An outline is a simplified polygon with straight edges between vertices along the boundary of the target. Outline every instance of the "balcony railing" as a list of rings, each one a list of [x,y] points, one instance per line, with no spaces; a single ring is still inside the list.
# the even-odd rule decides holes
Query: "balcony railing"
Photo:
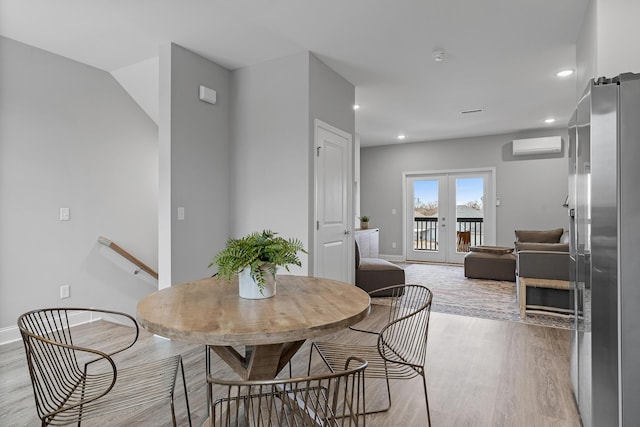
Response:
[[[439,233],[439,222],[437,217],[414,217],[414,230],[413,235],[414,245],[414,249],[419,250],[435,251],[438,249]],[[483,218],[478,218],[460,217],[456,219],[456,231],[466,231],[470,232],[470,246],[483,245]]]

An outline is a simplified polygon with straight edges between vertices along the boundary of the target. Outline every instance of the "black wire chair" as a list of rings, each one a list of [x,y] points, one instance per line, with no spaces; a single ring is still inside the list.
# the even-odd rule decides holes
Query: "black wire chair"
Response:
[[[343,364],[345,359],[352,355],[366,359],[369,363],[366,373],[367,378],[380,378],[386,381],[388,403],[386,407],[366,412],[374,413],[387,411],[391,406],[390,379],[407,380],[418,376],[422,376],[428,422],[431,426],[429,405],[425,374],[425,364],[428,330],[432,299],[432,292],[424,286],[407,284],[388,287],[369,292],[370,296],[374,297],[378,294],[391,295],[387,298],[377,298],[375,304],[388,305],[386,324],[379,332],[350,327],[353,331],[372,335],[378,339],[375,345],[356,345],[354,339],[350,342],[313,342],[309,359],[309,370],[311,366],[311,361],[315,350],[330,369],[334,370]]]
[[[42,426],[76,424],[80,426],[82,421],[162,400],[170,401],[173,425],[176,425],[174,401],[174,391],[178,370],[181,368],[189,426],[191,422],[187,390],[181,356],[177,355],[157,361],[147,362],[142,365],[118,369],[111,356],[132,347],[139,337],[139,328],[134,318],[127,314],[113,311],[81,308],[51,308],[30,311],[20,316],[17,320],[24,344],[37,411]],[[105,315],[132,324],[135,332],[131,342],[107,352],[74,344],[69,321],[70,316],[82,312],[100,316]]]
[[[208,374],[207,380],[210,390],[215,386],[227,387],[224,396],[212,402],[210,410],[210,426],[217,427],[274,426],[365,426],[365,412],[364,373],[367,363],[363,358],[351,357],[346,360],[343,370],[336,372],[303,377],[268,380],[234,380],[218,379]],[[358,365],[353,368],[348,367],[354,363]]]

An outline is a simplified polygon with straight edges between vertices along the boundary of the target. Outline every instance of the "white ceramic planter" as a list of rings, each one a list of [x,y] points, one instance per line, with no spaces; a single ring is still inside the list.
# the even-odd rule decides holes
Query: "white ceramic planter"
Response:
[[[276,280],[269,271],[265,271],[265,276],[266,282],[261,293],[259,286],[251,276],[250,272],[250,268],[246,268],[239,273],[239,296],[246,299],[263,299],[275,296],[276,292]]]

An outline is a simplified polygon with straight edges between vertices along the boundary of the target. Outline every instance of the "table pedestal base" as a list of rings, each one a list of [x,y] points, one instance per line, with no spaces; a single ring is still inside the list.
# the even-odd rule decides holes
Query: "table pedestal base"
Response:
[[[305,340],[286,343],[252,346],[246,346],[244,356],[230,346],[207,346],[212,350],[236,372],[245,380],[254,380],[273,379],[287,364],[293,356],[303,344]]]
[[[209,345],[205,346],[205,352],[206,368],[207,374],[211,374],[211,359],[210,350],[212,350],[244,380],[269,380],[275,378],[300,348],[304,344],[305,340],[301,340],[287,343],[252,346],[246,346],[244,356],[239,353],[233,346],[219,346]],[[212,397],[208,388],[207,402],[209,411],[211,407]],[[211,425],[211,420],[208,418],[202,427]]]

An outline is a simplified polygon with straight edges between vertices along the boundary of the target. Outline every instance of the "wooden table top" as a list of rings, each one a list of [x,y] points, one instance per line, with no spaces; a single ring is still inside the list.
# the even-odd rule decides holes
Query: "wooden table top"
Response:
[[[276,296],[267,299],[255,300],[239,298],[237,277],[228,283],[223,279],[209,278],[177,285],[154,292],[140,301],[137,307],[137,319],[144,328],[153,333],[176,340],[217,346],[247,345],[251,346],[290,342],[313,338],[337,331],[364,319],[369,313],[370,299],[367,293],[356,286],[333,280],[300,276],[279,275]]]

